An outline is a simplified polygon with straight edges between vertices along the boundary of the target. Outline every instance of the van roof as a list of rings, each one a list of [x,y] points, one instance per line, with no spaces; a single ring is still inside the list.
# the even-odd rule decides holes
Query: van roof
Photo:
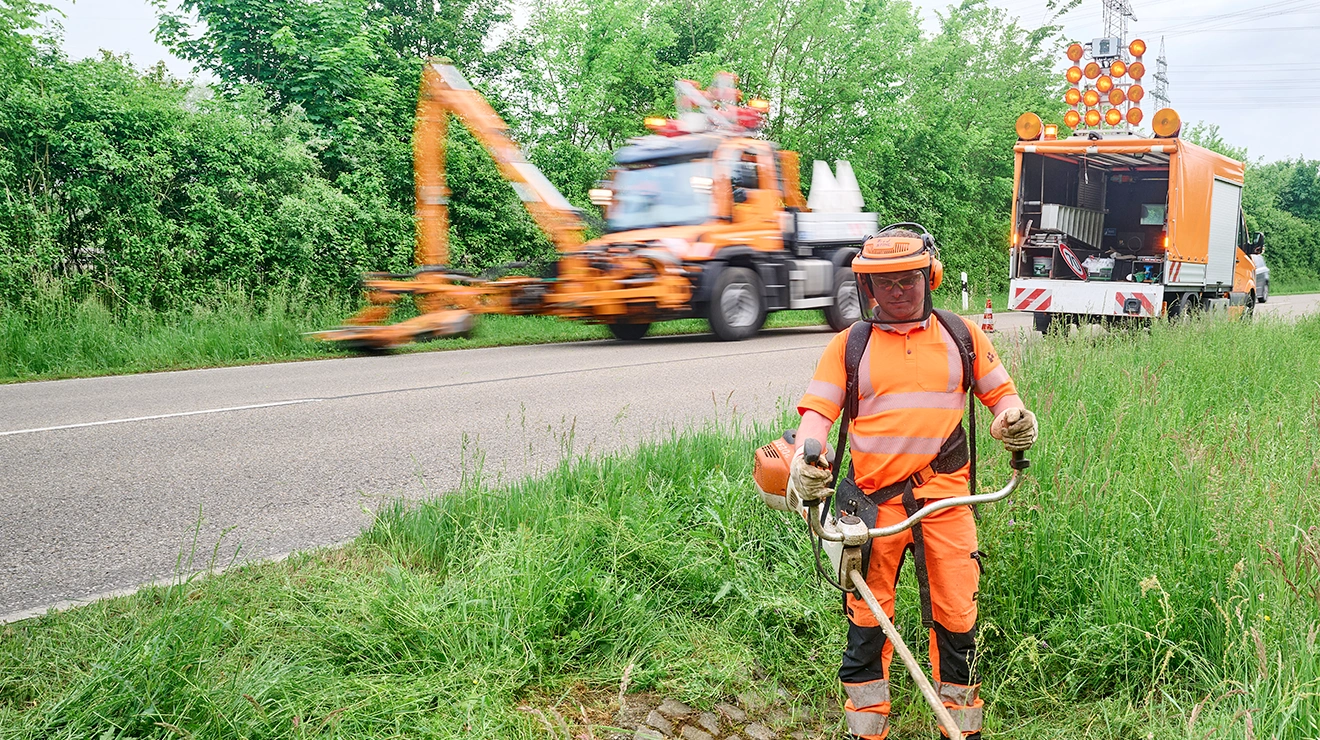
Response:
[[[1174,154],[1179,154],[1183,160],[1193,160],[1203,164],[1217,176],[1241,184],[1243,180],[1243,163],[1181,139],[1169,138],[1116,137],[1093,139],[1083,136],[1074,136],[1067,139],[1055,140],[1019,141],[1015,146],[1015,152],[1053,155],[1067,158],[1085,157],[1089,163],[1108,168],[1167,166]]]

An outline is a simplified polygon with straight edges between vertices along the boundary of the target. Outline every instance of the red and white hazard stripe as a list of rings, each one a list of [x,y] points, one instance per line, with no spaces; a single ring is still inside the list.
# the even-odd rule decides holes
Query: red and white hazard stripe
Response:
[[[1175,283],[1177,282],[1183,262],[1171,262],[1170,265],[1168,278],[1168,282]]]
[[[1052,300],[1052,290],[1043,288],[1016,288],[1013,295],[1011,309],[1021,311],[1044,311],[1050,307]]]
[[[1115,295],[1115,300],[1120,314],[1126,314],[1125,305],[1127,300],[1131,298],[1139,299],[1141,306],[1139,316],[1154,316],[1154,309],[1152,301],[1150,297],[1144,293],[1134,292],[1126,293],[1118,291]]]

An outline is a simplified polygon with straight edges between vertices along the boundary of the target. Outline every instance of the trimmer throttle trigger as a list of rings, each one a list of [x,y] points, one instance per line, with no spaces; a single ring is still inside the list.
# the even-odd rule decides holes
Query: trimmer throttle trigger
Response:
[[[820,466],[822,462],[821,458],[822,454],[822,445],[820,441],[813,438],[809,438],[804,441],[803,446],[804,458],[807,463],[816,466]]]
[[[1030,463],[1025,457],[1025,451],[1019,451],[1012,451],[1010,465],[1015,470],[1024,470],[1028,468]]]

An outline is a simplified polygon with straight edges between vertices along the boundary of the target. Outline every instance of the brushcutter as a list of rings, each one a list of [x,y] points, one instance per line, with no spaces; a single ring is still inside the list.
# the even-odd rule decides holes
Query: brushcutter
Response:
[[[900,534],[936,512],[959,506],[971,506],[999,501],[1010,495],[1019,485],[1022,472],[1030,465],[1023,451],[1012,451],[1010,466],[1012,470],[1007,485],[995,492],[933,500],[898,523],[883,527],[870,527],[859,517],[848,513],[837,517],[825,507],[834,491],[826,488],[816,498],[804,499],[794,487],[788,485],[788,464],[794,453],[794,433],[788,432],[783,438],[756,450],[754,478],[763,499],[775,509],[799,512],[808,523],[817,571],[833,585],[843,591],[854,593],[863,600],[874,615],[949,738],[962,738],[961,731],[909,649],[867,585],[862,571],[863,547],[871,540]],[[817,439],[807,439],[802,443],[805,462],[827,469],[833,462]],[[828,572],[820,561],[819,554],[823,550],[829,557]]]

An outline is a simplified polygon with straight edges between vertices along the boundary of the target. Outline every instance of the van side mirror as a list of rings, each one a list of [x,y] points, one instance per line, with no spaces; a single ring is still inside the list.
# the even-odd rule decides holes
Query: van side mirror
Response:
[[[1264,232],[1256,232],[1251,243],[1252,251],[1253,254],[1263,254],[1264,248]]]

